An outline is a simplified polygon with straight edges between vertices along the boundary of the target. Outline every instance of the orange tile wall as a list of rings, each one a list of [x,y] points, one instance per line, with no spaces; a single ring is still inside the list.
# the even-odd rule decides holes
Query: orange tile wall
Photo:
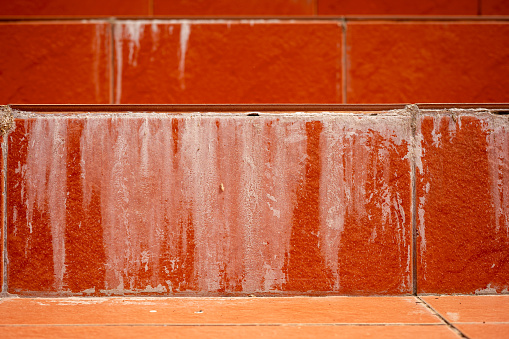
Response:
[[[0,6],[0,104],[20,103],[95,104],[118,103],[360,103],[465,102],[480,103],[509,102],[509,4],[503,0],[436,0],[423,2],[358,0],[198,1],[141,0],[72,2],[59,0],[12,0]],[[417,187],[417,194],[428,199],[422,209],[427,221],[425,245],[419,237],[419,292],[472,292],[492,282],[502,286],[507,280],[507,261],[502,255],[507,245],[506,237],[490,227],[505,221],[487,201],[490,197],[485,180],[489,163],[486,136],[479,131],[483,121],[463,120],[463,125],[440,118],[423,117],[419,126],[424,150],[423,169]],[[30,283],[42,288],[50,286],[52,277],[38,275],[36,280],[17,275],[21,285]],[[458,134],[454,142],[447,139],[446,126],[457,124]],[[443,167],[460,177],[456,180],[441,178]],[[472,217],[452,229],[445,227],[467,214]],[[345,256],[342,260],[347,267],[365,259]],[[94,275],[75,279],[75,284],[103,279]],[[356,279],[343,282],[345,291],[355,291]],[[445,136],[441,147],[437,147],[434,138],[439,134]],[[451,246],[442,246],[443,235],[449,235]],[[490,255],[475,250],[486,243]],[[71,128],[68,132],[71,142],[79,133]],[[445,213],[441,206],[445,203],[453,204],[450,211]],[[500,166],[500,176],[506,178],[505,163]],[[479,266],[466,267],[471,256]],[[502,159],[508,158],[505,144],[501,149]],[[477,209],[456,207],[458,201]],[[70,257],[78,267],[83,257]],[[489,229],[476,228],[477,224],[489,225]],[[354,247],[356,237],[353,233],[350,245]],[[78,246],[74,253],[87,252]],[[458,230],[468,230],[458,237]],[[66,234],[71,241],[76,234]],[[448,273],[444,279],[444,262]],[[68,170],[73,171],[71,158]],[[462,243],[473,242],[465,248]],[[38,241],[44,242],[44,233]]]

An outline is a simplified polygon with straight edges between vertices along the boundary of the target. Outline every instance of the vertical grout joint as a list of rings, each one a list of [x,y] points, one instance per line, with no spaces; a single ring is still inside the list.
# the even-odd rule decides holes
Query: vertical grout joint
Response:
[[[464,333],[457,328],[454,324],[450,322],[443,316],[437,311],[428,303],[424,300],[418,296],[416,298],[434,315],[437,317],[447,326],[455,333],[462,338],[468,338]]]
[[[417,146],[417,126],[420,109],[416,104],[406,105],[405,109],[406,113],[411,116],[410,128],[411,128],[411,167],[411,198],[412,220],[412,285],[413,295],[417,296],[418,292],[417,279],[417,235],[417,193],[416,174]]]
[[[3,250],[1,254],[2,265],[2,269],[3,283],[1,287],[1,292],[0,297],[4,297],[9,296],[8,289],[8,279],[7,268],[8,264],[7,247],[7,198],[6,194],[7,190],[7,159],[8,149],[7,134],[15,128],[13,112],[10,106],[0,106],[0,129],[2,148],[2,155],[3,161],[0,165],[3,166],[3,179],[1,183],[3,185],[2,196],[3,200],[1,205],[3,218],[2,229],[2,248]]]

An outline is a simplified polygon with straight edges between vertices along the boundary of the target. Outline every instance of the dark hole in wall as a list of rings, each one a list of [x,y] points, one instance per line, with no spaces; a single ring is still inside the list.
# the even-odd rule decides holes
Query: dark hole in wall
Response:
[[[492,111],[494,114],[501,115],[509,115],[509,110],[496,110]]]

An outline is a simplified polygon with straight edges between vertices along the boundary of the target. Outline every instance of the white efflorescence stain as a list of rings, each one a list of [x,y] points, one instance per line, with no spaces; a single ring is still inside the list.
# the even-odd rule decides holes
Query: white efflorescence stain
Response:
[[[399,191],[389,183],[391,170],[389,155],[393,148],[411,142],[407,120],[400,116],[377,117],[381,122],[373,124],[374,117],[343,116],[271,116],[247,121],[244,116],[168,115],[161,113],[141,113],[134,115],[96,115],[79,118],[53,116],[32,120],[32,131],[28,136],[27,165],[24,170],[28,223],[33,219],[34,204],[47,205],[51,224],[56,282],[62,290],[65,270],[65,209],[68,189],[66,180],[67,128],[77,120],[84,120],[79,144],[84,213],[99,209],[105,253],[105,276],[106,290],[120,294],[127,291],[154,293],[179,292],[181,287],[172,280],[172,272],[183,268],[185,256],[194,255],[190,265],[199,291],[215,291],[220,289],[226,277],[243,277],[237,282],[243,291],[279,291],[287,280],[283,269],[290,244],[292,221],[299,186],[305,178],[308,140],[306,122],[320,120],[323,126],[320,138],[321,172],[319,191],[320,228],[318,233],[320,250],[327,265],[335,274],[335,288],[339,289],[338,253],[345,228],[345,214],[368,219],[372,216],[363,202],[372,195],[382,198],[372,203],[382,217],[382,223],[370,230],[371,242],[389,230],[395,233],[401,265],[405,265],[410,247],[408,231],[410,218],[406,214]],[[190,28],[183,28],[182,50],[186,51]],[[370,146],[373,136],[381,143],[375,155]],[[369,179],[380,184],[370,193],[367,185]],[[139,275],[147,276],[143,287],[139,288]],[[372,167],[366,159],[377,159],[379,166]],[[140,36],[140,31],[131,31],[128,36]],[[93,196],[100,196],[98,203],[92,204]]]

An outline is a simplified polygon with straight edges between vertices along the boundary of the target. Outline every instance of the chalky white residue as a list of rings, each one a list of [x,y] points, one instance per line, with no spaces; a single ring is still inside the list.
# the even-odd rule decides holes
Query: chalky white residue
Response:
[[[115,44],[115,50],[116,78],[115,103],[118,104],[121,102],[122,92],[122,82],[123,60],[123,27],[120,23],[115,26],[114,36]]]
[[[492,202],[495,214],[495,223],[496,231],[499,232],[502,228],[505,233],[505,237],[509,237],[509,120],[499,117],[494,117],[491,132],[488,137],[488,154],[491,176],[492,185],[491,190]]]
[[[146,117],[134,118],[121,116],[87,118],[81,139],[83,199],[84,208],[88,210],[94,188],[100,194],[102,222],[107,263],[106,268],[106,279],[107,289],[136,290],[140,271],[147,272],[151,269],[150,286],[158,286],[159,261],[163,240],[160,235],[166,211],[173,212],[175,208],[170,201],[163,201],[162,197],[169,199],[170,193],[167,186],[171,182],[172,154],[171,131],[171,119],[151,119]]]
[[[185,89],[185,64],[186,56],[191,29],[191,25],[189,21],[185,20],[181,21],[180,34],[180,50],[179,73],[179,77],[181,89]]]
[[[140,42],[143,37],[145,28],[148,24],[148,21],[126,20],[115,24],[114,30],[115,50],[116,72],[116,90],[115,103],[119,104],[121,102],[122,90],[122,78],[124,50],[123,49],[125,43],[129,50],[128,61],[131,66],[136,67],[138,54],[140,47]],[[152,34],[155,34],[154,29],[158,26],[153,23],[152,26]]]
[[[282,290],[282,285],[286,282],[283,270],[285,255],[289,250],[292,218],[297,184],[305,172],[306,137],[304,122],[291,120],[275,123],[271,127],[267,127],[267,120],[257,121],[247,125],[244,120],[237,118],[236,122],[241,130],[241,163],[239,207],[240,224],[244,225],[243,243],[245,244],[243,264],[245,272],[245,277],[242,288],[247,291],[267,291]],[[224,138],[232,138],[233,134],[231,136],[225,135]],[[271,142],[269,146],[267,139]]]
[[[199,290],[215,291],[223,287],[225,276],[235,279],[245,291],[265,291],[280,290],[286,279],[282,269],[289,246],[296,187],[304,172],[306,139],[303,122],[290,121],[276,123],[270,128],[265,123],[267,119],[247,124],[244,117],[208,117],[192,116],[178,117],[178,140],[173,139],[171,119],[167,116],[146,114],[138,117],[97,116],[87,118],[81,139],[83,199],[84,209],[89,210],[93,193],[100,193],[102,221],[106,256],[106,277],[107,293],[121,294],[125,291],[135,291],[140,272],[152,272],[149,286],[158,286],[157,291],[182,291],[181,287],[169,278],[174,270],[179,268],[187,252],[187,221],[190,215],[194,229],[194,272]],[[161,267],[159,263],[162,255],[167,256],[171,264]],[[164,254],[161,247],[171,244]],[[174,153],[175,144],[180,151]],[[279,211],[279,218],[273,211]]]
[[[153,20],[151,24],[151,28],[152,46],[152,54],[158,49],[160,33],[159,34],[160,25],[158,21],[157,20]],[[155,57],[153,56],[151,58],[151,60]]]
[[[491,283],[489,283],[486,288],[482,289],[482,288],[477,289],[475,292],[476,295],[490,295],[497,294],[497,290],[496,286],[491,286]]]
[[[105,288],[101,293],[123,294],[127,291],[176,292],[186,290],[175,280],[175,270],[180,269],[187,255],[194,255],[192,274],[187,280],[195,279],[199,291],[213,291],[235,285],[247,292],[281,290],[285,280],[284,267],[285,254],[289,252],[293,210],[295,206],[297,187],[304,177],[307,152],[306,118],[299,116],[254,119],[249,123],[241,116],[226,116],[141,114],[135,115],[86,115],[80,142],[83,198],[83,209],[92,213],[91,208],[100,208],[106,261]],[[408,140],[408,126],[404,125],[402,117],[383,117],[385,123],[374,124],[370,117],[342,117],[323,119],[324,128],[321,136],[322,174],[320,185],[320,246],[327,263],[338,277],[337,257],[346,213],[370,218],[364,199],[373,197],[366,190],[366,182],[372,174],[381,183],[376,194],[384,196],[377,209],[384,214],[382,225],[374,225],[372,234],[380,236],[389,229],[396,232],[403,266],[409,249],[406,231],[408,219],[401,205],[402,198],[388,184],[391,168],[386,158],[393,147]],[[47,204],[52,229],[56,282],[61,289],[65,258],[64,238],[66,186],[66,125],[73,119],[48,117],[35,120],[31,137],[26,169],[21,168],[26,178],[26,200],[30,214],[35,204]],[[379,135],[382,143],[379,154],[374,155],[369,145],[370,135]],[[366,160],[372,158],[386,165],[380,174],[374,173]],[[194,251],[187,247],[190,242],[195,242]],[[178,123],[178,130],[171,124],[174,118]],[[195,235],[188,234],[191,226]]]
[[[377,207],[382,215],[382,222],[379,226],[373,223],[370,240],[375,241],[377,236],[389,232],[397,237],[400,262],[404,265],[410,254],[410,219],[406,216],[400,194],[390,181],[394,170],[390,166],[391,162],[389,156],[394,147],[406,142],[410,146],[411,141],[408,120],[402,117],[375,117],[376,121],[369,117],[348,117],[325,118],[321,141],[321,154],[323,154],[320,187],[320,219],[321,251],[336,280],[334,289],[338,290],[341,269],[338,265],[338,254],[341,244],[341,238],[344,228],[346,215],[353,215],[357,220],[366,219],[371,220],[371,211],[366,208],[376,197],[381,197]],[[373,176],[373,181],[377,186],[374,191],[367,191],[368,176]],[[377,153],[373,155],[373,142],[382,143]],[[382,173],[377,172],[377,164],[383,164]],[[409,274],[410,267],[408,263],[405,271]],[[409,286],[401,286],[402,290],[407,290]],[[374,141],[377,135],[381,138]],[[409,169],[411,164],[407,158]]]
[[[460,320],[460,316],[459,313],[453,312],[446,312],[447,316],[451,321],[455,322]]]
[[[124,33],[125,38],[128,42],[129,54],[129,63],[134,66],[137,66],[137,55],[140,48],[140,41],[143,37],[144,32],[146,25],[146,23],[142,21],[138,21],[132,20],[134,21],[126,21],[120,24]]]
[[[65,268],[65,230],[67,187],[67,124],[65,118],[48,118],[25,121],[25,129],[31,126],[27,150],[27,164],[23,171],[24,180],[21,185],[27,185],[21,189],[26,192],[25,201],[27,208],[27,222],[32,234],[33,212],[35,207],[49,214],[52,239],[55,287],[58,291],[62,291]]]
[[[92,51],[94,52],[93,67],[93,76],[95,88],[95,98],[97,102],[100,102],[100,96],[101,92],[99,75],[101,74],[99,68],[102,61],[101,56],[103,55],[103,51],[102,47],[103,43],[103,39],[102,39],[106,32],[106,25],[101,25],[97,24],[99,25],[95,25],[95,37],[92,42]]]

